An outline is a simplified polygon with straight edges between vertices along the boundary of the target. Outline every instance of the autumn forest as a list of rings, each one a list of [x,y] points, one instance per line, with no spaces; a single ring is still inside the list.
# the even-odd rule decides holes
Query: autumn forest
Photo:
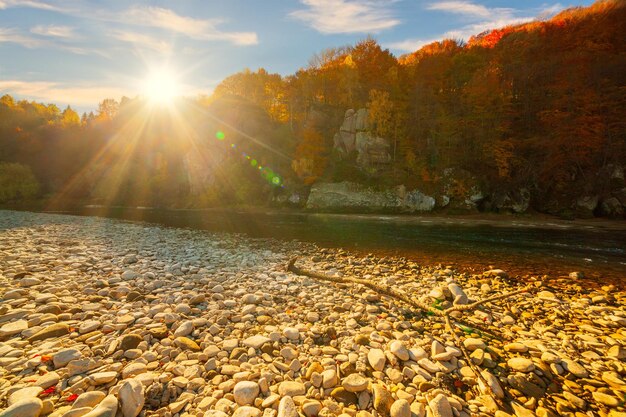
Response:
[[[621,218],[626,210],[626,192],[623,169],[626,158],[626,3],[620,0],[604,0],[589,7],[568,9],[547,20],[494,29],[463,42],[450,39],[432,43],[410,54],[395,57],[370,36],[355,44],[321,51],[293,75],[283,76],[262,69],[241,71],[223,80],[211,95],[180,99],[166,107],[152,106],[142,98],[104,98],[97,112],[80,115],[72,109],[3,96],[0,100],[0,204],[10,205],[45,201],[49,205],[95,204],[179,208],[194,208],[237,205],[305,207],[310,188],[323,183],[350,182],[381,190],[401,185],[435,197],[437,208],[452,213],[463,209],[464,196],[473,186],[482,190],[474,210],[511,211],[503,201],[527,200],[525,211],[572,217],[607,216]]]

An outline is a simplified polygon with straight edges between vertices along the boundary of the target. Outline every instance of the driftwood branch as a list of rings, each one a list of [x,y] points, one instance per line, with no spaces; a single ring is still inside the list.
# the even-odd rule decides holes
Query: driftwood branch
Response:
[[[355,284],[362,285],[373,290],[381,295],[385,295],[414,307],[445,319],[446,327],[453,337],[458,347],[463,354],[469,366],[473,371],[491,396],[501,408],[505,408],[501,399],[494,395],[488,383],[477,366],[473,362],[454,326],[455,322],[451,319],[450,313],[472,311],[484,304],[508,298],[519,294],[533,291],[535,287],[531,285],[526,286],[516,291],[498,295],[474,302],[470,304],[453,306],[446,309],[438,309],[418,300],[411,298],[407,294],[388,285],[378,283],[360,278],[347,276],[337,277],[324,274],[313,271],[309,271],[296,266],[297,257],[290,260],[287,266],[287,270],[297,275],[302,275],[328,282],[344,284]]]

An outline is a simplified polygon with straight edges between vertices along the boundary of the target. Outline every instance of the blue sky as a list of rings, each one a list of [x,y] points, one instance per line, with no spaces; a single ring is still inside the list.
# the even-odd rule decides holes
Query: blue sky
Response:
[[[82,111],[96,108],[99,101],[107,97],[119,99],[122,95],[133,97],[141,92],[143,81],[153,68],[166,67],[175,72],[185,95],[209,94],[221,79],[245,68],[261,68],[287,75],[306,65],[313,54],[329,47],[353,44],[369,35],[397,55],[413,51],[426,43],[448,37],[463,39],[487,29],[550,16],[566,7],[590,5],[593,1],[549,2],[542,0],[461,0],[445,1],[423,0],[219,0],[135,1],[112,0],[0,0],[0,94],[9,93],[17,97],[72,106]]]

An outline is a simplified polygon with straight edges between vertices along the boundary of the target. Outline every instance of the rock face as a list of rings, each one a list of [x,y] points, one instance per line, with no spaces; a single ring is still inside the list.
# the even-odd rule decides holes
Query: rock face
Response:
[[[401,186],[381,191],[377,191],[371,188],[350,182],[343,182],[339,183],[319,183],[312,186],[307,205],[307,209],[335,211],[374,211],[419,212],[432,211],[435,206],[435,199],[422,193],[418,190],[407,191],[405,187]]]
[[[600,203],[599,210],[599,214],[606,217],[615,218],[621,218],[624,214],[624,208],[619,200],[615,197],[610,197],[605,199]]]
[[[577,199],[575,205],[575,210],[578,217],[586,218],[590,218],[594,217],[594,211],[598,205],[599,198],[596,194],[591,196],[584,196]]]
[[[524,187],[518,190],[507,192],[497,192],[492,195],[491,200],[491,210],[498,212],[505,212],[522,213],[528,210],[530,203],[530,191]]]
[[[358,165],[365,170],[380,169],[384,169],[391,163],[390,146],[388,140],[376,136],[371,133],[368,119],[368,109],[362,108],[356,111],[350,108],[346,112],[338,133],[334,137],[334,149],[340,153],[344,158],[355,152],[357,155],[356,160]]]
[[[440,186],[439,205],[443,207],[449,206],[450,208],[468,210],[476,210],[479,204],[485,197],[478,180],[469,172],[465,170],[457,168],[446,168],[443,172]]]

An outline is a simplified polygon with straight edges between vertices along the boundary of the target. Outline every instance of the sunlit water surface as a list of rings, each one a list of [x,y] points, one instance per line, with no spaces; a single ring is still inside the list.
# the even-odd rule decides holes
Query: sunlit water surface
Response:
[[[526,221],[513,218],[494,221],[449,217],[436,217],[316,214],[285,212],[254,212],[230,210],[157,210],[153,209],[89,207],[77,214],[156,223],[168,226],[226,232],[242,233],[251,237],[291,239],[315,243],[322,247],[342,248],[359,254],[368,253],[406,257],[427,265],[437,264],[450,265],[466,271],[482,271],[491,266],[504,269],[512,275],[548,275],[552,277],[564,276],[573,271],[582,271],[588,277],[597,281],[626,284],[626,227],[611,228],[556,221]]]

